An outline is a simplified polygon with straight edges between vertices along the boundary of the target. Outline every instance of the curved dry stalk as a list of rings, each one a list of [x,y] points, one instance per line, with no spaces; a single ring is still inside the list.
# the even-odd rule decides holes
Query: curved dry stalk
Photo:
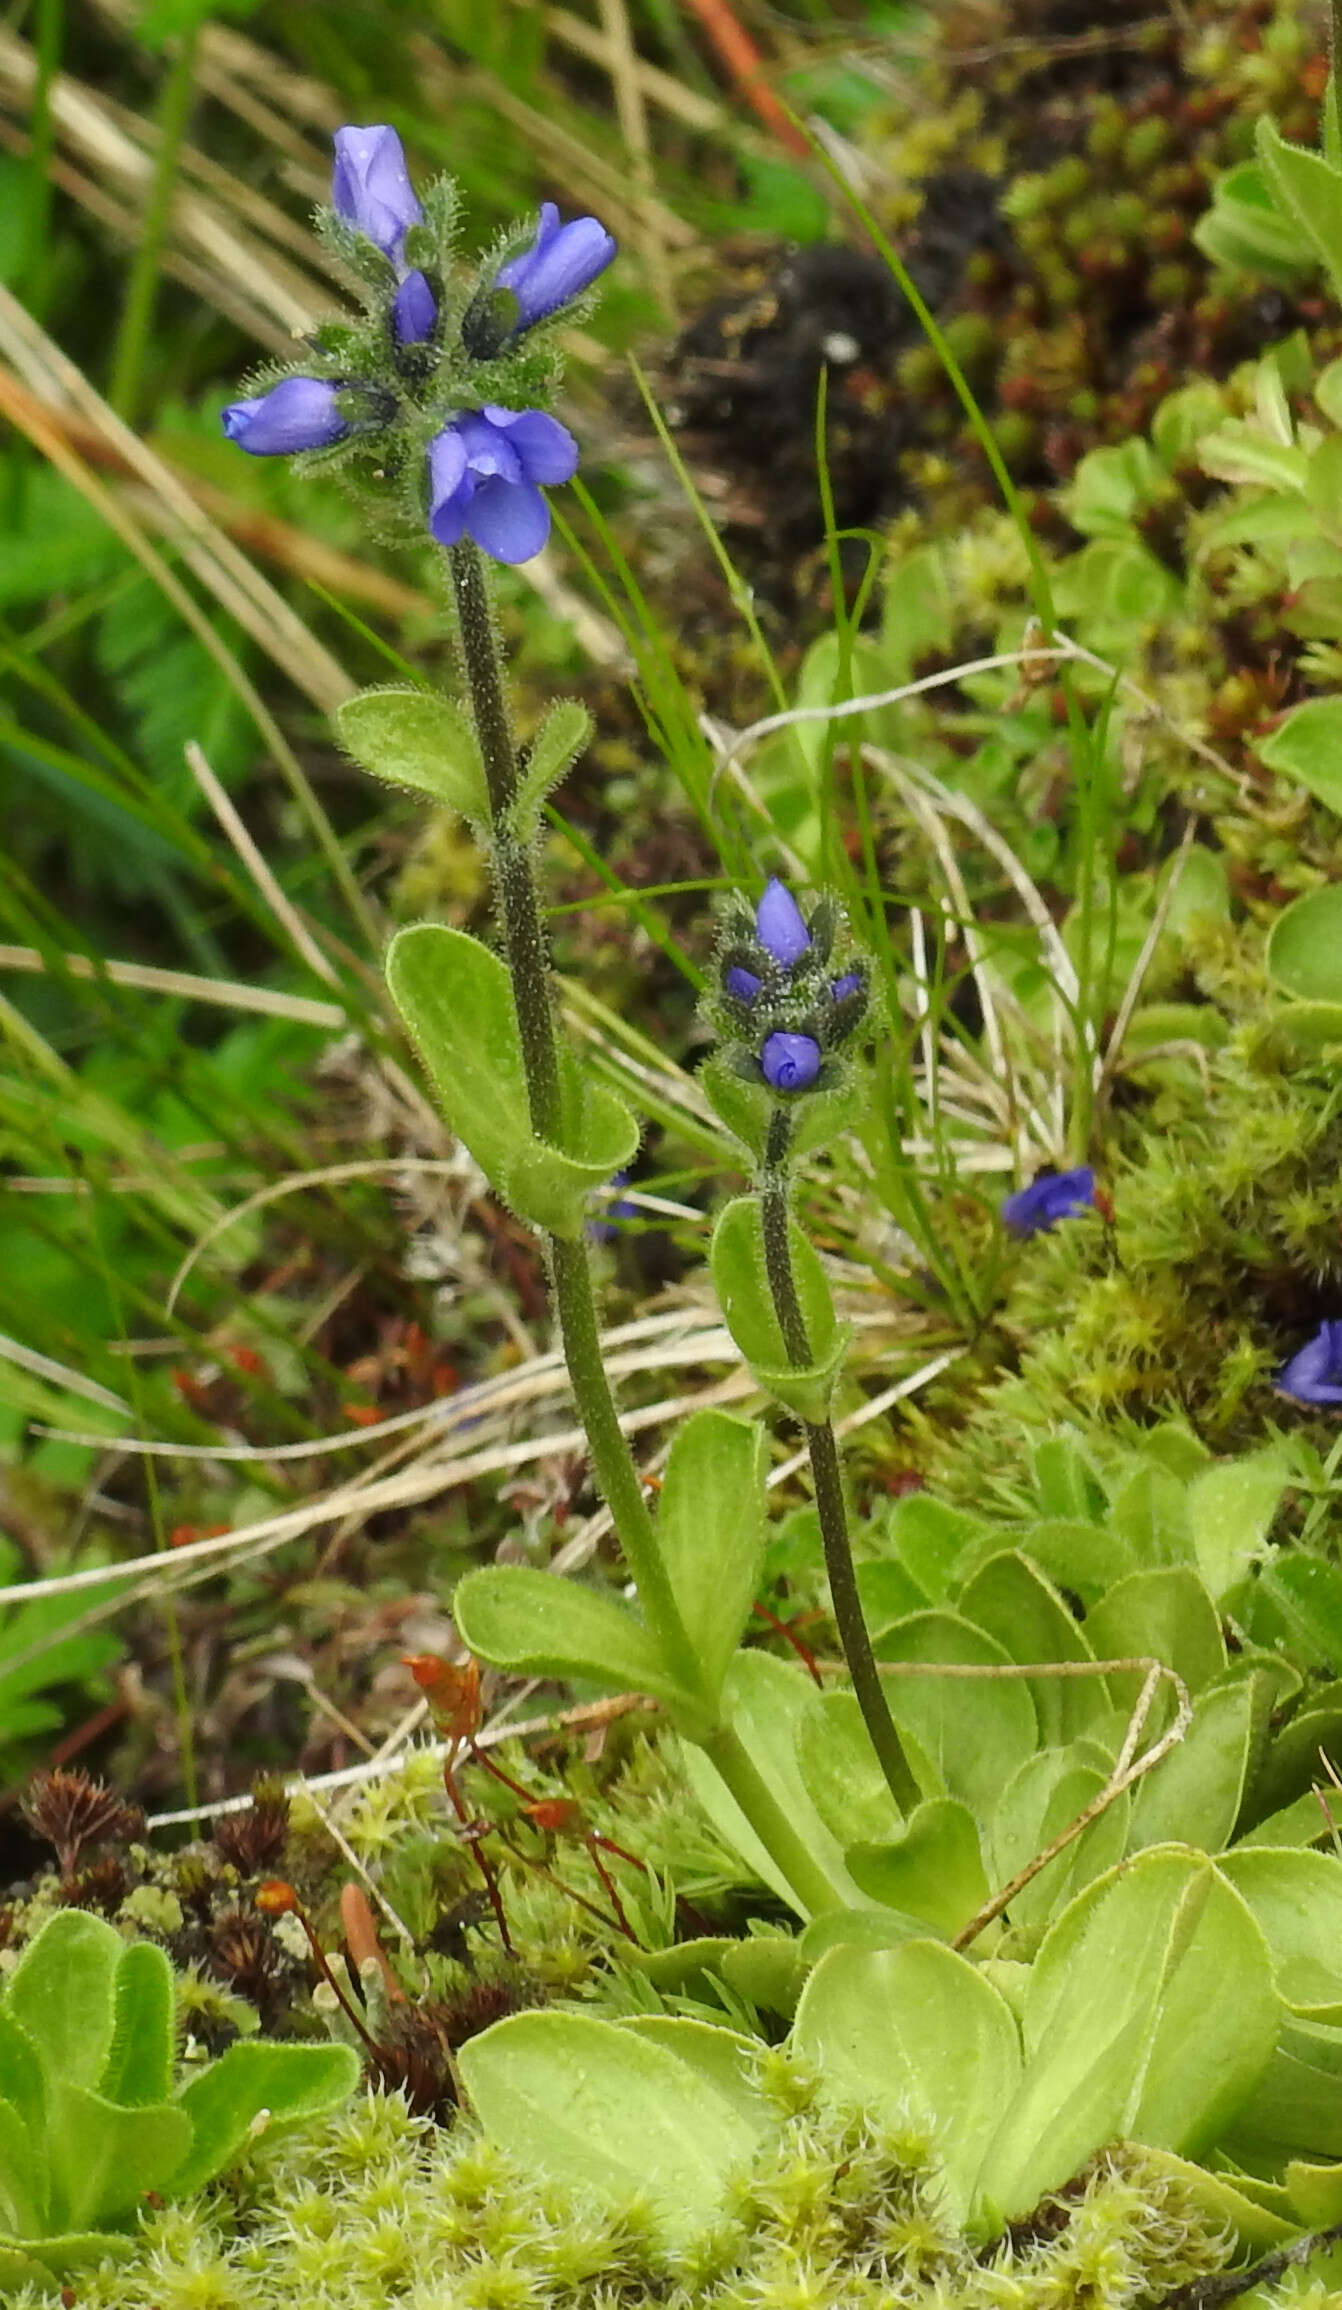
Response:
[[[879,1663],[882,1674],[988,1680],[1085,1677],[1129,1671],[1145,1672],[1125,1738],[1108,1781],[1087,1806],[970,1919],[951,1944],[958,1951],[968,1946],[1042,1870],[1102,1815],[1117,1798],[1154,1768],[1185,1736],[1192,1719],[1192,1704],[1185,1682],[1173,1668],[1148,1655],[1086,1662],[1024,1664],[918,1663]],[[1139,1755],[1138,1746],[1162,1678],[1173,1686],[1177,1710],[1170,1728]]]
[[[626,1714],[654,1710],[657,1705],[642,1694],[628,1692],[518,1722],[498,1720],[475,1735],[476,1747],[491,1748],[508,1740],[563,1730],[582,1730],[600,1727]],[[311,1777],[296,1775],[285,1787],[290,1796],[308,1797],[312,1791],[347,1791],[390,1776],[415,1757],[437,1764],[447,1752],[449,1743],[435,1740],[391,1751],[372,1760]],[[146,1825],[149,1830],[190,1825],[246,1811],[253,1800],[247,1794],[212,1801],[202,1806],[149,1815]],[[416,1722],[423,1722],[427,1713],[421,1704],[413,1713]]]

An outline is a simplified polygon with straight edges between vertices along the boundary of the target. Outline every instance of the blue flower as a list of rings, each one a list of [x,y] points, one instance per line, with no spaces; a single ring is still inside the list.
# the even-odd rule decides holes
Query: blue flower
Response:
[[[618,250],[613,236],[592,216],[583,216],[561,226],[557,206],[545,201],[531,246],[499,268],[494,286],[512,292],[519,308],[510,333],[514,335],[545,319],[581,295],[610,263]]]
[[[393,266],[399,283],[392,310],[393,332],[400,345],[420,343],[431,335],[437,320],[437,304],[425,273],[406,266],[403,244],[409,227],[422,223],[425,215],[411,184],[399,135],[387,125],[367,128],[344,127],[336,132],[331,200],[340,219],[376,246]]]
[[[596,1214],[587,1221],[585,1231],[588,1240],[597,1243],[609,1243],[621,1233],[619,1222],[639,1217],[637,1203],[618,1192],[628,1183],[628,1170],[622,1169],[614,1174],[596,1201]]]
[[[1280,1390],[1297,1401],[1309,1405],[1342,1404],[1342,1320],[1323,1321],[1314,1338],[1289,1360],[1278,1375],[1277,1384]]]
[[[1051,1229],[1059,1221],[1093,1205],[1095,1198],[1095,1174],[1088,1165],[1068,1171],[1041,1176],[1025,1188],[1007,1198],[1002,1205],[1002,1220],[1011,1233],[1023,1238]]]
[[[852,971],[832,979],[830,991],[833,998],[837,1003],[863,991],[864,985],[863,975],[859,972]]]
[[[753,1002],[761,991],[762,981],[756,974],[739,965],[730,965],[725,972],[723,982],[724,990],[733,1000],[747,1005]]]
[[[399,134],[387,125],[344,128],[335,132],[332,203],[340,219],[369,240],[402,272],[404,238],[410,226],[423,222],[423,209],[413,190]]]
[[[810,947],[811,941],[797,903],[781,881],[775,876],[767,885],[756,911],[756,931],[760,942],[776,962],[785,967],[794,965]]]
[[[766,1082],[776,1091],[794,1093],[806,1090],[814,1083],[820,1071],[822,1055],[819,1044],[809,1035],[777,1030],[766,1039],[761,1055],[761,1068]]]
[[[351,428],[337,408],[338,387],[330,381],[297,376],[285,379],[264,394],[235,402],[224,409],[220,418],[227,437],[250,454],[277,455],[326,447],[341,439]]]
[[[548,414],[536,410],[514,411],[487,404],[482,410],[458,415],[430,443],[428,453],[431,490],[429,528],[440,545],[453,546],[466,533],[487,553],[503,563],[525,562],[544,546],[550,527],[550,510],[539,485],[568,481],[578,466],[578,446],[567,430]]]

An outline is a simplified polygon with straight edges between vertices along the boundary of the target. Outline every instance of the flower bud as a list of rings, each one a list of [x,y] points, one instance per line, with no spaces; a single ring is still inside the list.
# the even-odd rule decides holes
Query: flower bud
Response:
[[[795,900],[782,882],[775,876],[768,883],[756,911],[756,930],[759,941],[778,964],[789,968],[801,959],[812,943],[804,919]]]
[[[585,292],[616,255],[617,245],[612,235],[592,216],[581,217],[561,226],[556,205],[543,202],[532,246],[500,267],[493,286],[512,292],[518,308],[510,333],[515,335],[553,314]]]
[[[230,404],[220,415],[226,436],[243,450],[256,455],[288,454],[330,446],[344,437],[350,428],[337,406],[338,387],[330,381],[299,376],[286,378],[264,394]]]
[[[776,1091],[789,1094],[804,1091],[813,1085],[820,1071],[822,1054],[819,1045],[811,1036],[779,1030],[770,1035],[764,1043],[760,1062],[765,1081]]]
[[[406,230],[423,221],[423,210],[412,187],[399,134],[387,125],[342,128],[334,134],[335,157],[332,181],[332,203],[341,220],[372,242],[399,270]]]
[[[437,319],[437,304],[425,273],[414,268],[406,273],[397,290],[392,307],[393,332],[398,345],[409,345],[423,342],[432,335]]]

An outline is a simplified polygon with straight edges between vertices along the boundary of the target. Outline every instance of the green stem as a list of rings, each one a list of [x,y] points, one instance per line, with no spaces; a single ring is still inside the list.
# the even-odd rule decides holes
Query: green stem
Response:
[[[182,35],[162,92],[157,121],[158,147],[138,245],[132,264],[118,332],[108,399],[115,412],[129,424],[134,424],[157,293],[162,256],[169,224],[179,152],[186,131],[195,90],[195,67],[200,28],[199,21]]]
[[[724,1727],[700,1744],[749,1824],[790,1883],[799,1900],[811,1915],[846,1906],[846,1897],[833,1883],[786,1815],[733,1728]]]
[[[516,1003],[532,1125],[538,1137],[557,1143],[562,1123],[557,1041],[550,992],[549,955],[530,850],[515,830],[514,809],[518,787],[517,757],[509,719],[492,611],[481,554],[472,541],[464,540],[448,552],[464,664],[484,765],[489,798],[497,898]]]
[[[856,1581],[837,1440],[830,1421],[803,1423],[811,1465],[817,1511],[836,1624],[854,1690],[874,1751],[900,1814],[908,1814],[919,1801],[919,1791],[890,1713],[864,1619]],[[788,1113],[780,1106],[773,1114],[759,1184],[765,1265],[774,1306],[791,1366],[803,1370],[813,1359],[796,1284],[788,1235],[789,1222],[787,1161],[791,1127]]]
[[[555,1140],[563,1120],[558,1040],[550,991],[549,956],[531,850],[514,829],[518,769],[483,559],[473,542],[465,541],[448,551],[463,663],[485,769],[498,906],[515,997],[532,1125],[539,1137]],[[622,1427],[605,1368],[587,1250],[584,1242],[552,1237],[547,1241],[552,1293],[573,1394],[585,1432],[597,1481],[610,1512],[646,1619],[674,1676],[696,1697],[704,1691],[701,1665],[681,1615],[660,1549],[637,1467]],[[736,1802],[808,1912],[841,1906],[843,1898],[807,1849],[732,1728],[720,1725],[699,1740]]]
[[[532,1124],[539,1137],[556,1140],[562,1123],[558,1043],[550,990],[549,956],[531,852],[513,829],[518,769],[483,559],[472,541],[464,541],[448,551],[462,654],[489,794],[493,856],[504,942],[513,981]],[[648,1621],[678,1677],[692,1693],[701,1687],[699,1664],[674,1598],[639,1477],[606,1375],[586,1245],[555,1237],[548,1246],[553,1294],[571,1385],[588,1439],[598,1484],[608,1505]]]
[[[608,1505],[647,1620],[679,1680],[693,1693],[702,1688],[701,1668],[676,1602],[637,1469],[624,1433],[605,1369],[586,1245],[554,1237],[549,1246],[552,1288],[572,1388],[584,1426],[599,1487]]]

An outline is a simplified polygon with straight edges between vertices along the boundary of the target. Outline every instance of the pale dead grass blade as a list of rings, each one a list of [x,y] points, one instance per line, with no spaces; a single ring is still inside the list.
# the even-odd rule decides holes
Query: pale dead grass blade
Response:
[[[476,1736],[476,1745],[487,1749],[507,1741],[563,1731],[581,1731],[602,1726],[628,1713],[654,1712],[656,1704],[640,1694],[628,1693],[515,1722],[505,1721],[486,1727]],[[437,1766],[449,1752],[449,1742],[437,1740],[391,1750],[373,1760],[311,1777],[296,1776],[285,1787],[290,1797],[308,1798],[313,1791],[355,1791],[372,1781],[393,1776],[420,1761]],[[146,1824],[151,1830],[189,1825],[244,1811],[253,1803],[250,1794],[216,1800],[207,1805],[152,1815]],[[418,1707],[413,1713],[416,1723],[423,1723],[427,1712]]]
[[[204,283],[217,277],[227,282],[247,310],[249,330],[278,350],[312,327],[326,300],[318,280],[237,220],[216,190],[194,189],[183,176],[174,199],[171,237],[165,251],[165,269],[179,274],[184,258]],[[105,208],[110,191],[131,237],[153,173],[154,127],[128,113],[63,71],[54,76],[48,95],[62,157],[79,173],[75,181],[97,192]],[[38,78],[34,50],[9,29],[0,27],[0,101],[16,126],[29,115]]]
[[[184,749],[186,761],[215,815],[262,896],[298,954],[317,977],[332,985],[339,985],[338,974],[278,882],[224,788],[213,771],[200,745],[192,739]]]
[[[242,982],[213,979],[155,966],[95,958],[77,952],[61,956],[60,972],[87,983],[100,981],[166,997],[202,1002],[224,1008],[282,1018],[331,1031],[341,1031],[349,1025],[348,1012],[334,1004]],[[0,943],[0,970],[12,970],[34,975],[48,972],[48,960],[36,949]]]
[[[598,0],[619,129],[629,157],[631,175],[637,190],[638,243],[648,276],[669,323],[674,324],[676,316],[665,241],[658,219],[652,146],[636,49],[624,0]]]
[[[4,1334],[0,1334],[0,1360],[11,1363],[32,1375],[126,1417],[131,1416],[131,1407],[126,1401],[87,1376]]]
[[[10,389],[6,411],[56,463],[53,442],[63,451],[68,479],[74,463],[87,470],[75,444],[59,425],[60,413],[68,411],[106,445],[116,465],[145,486],[155,507],[155,527],[184,555],[213,595],[295,685],[321,712],[331,713],[356,687],[340,663],[315,639],[289,604],[204,510],[182,478],[112,411],[81,371],[8,290],[0,286],[0,349],[33,397],[27,408]]]
[[[11,389],[13,379],[0,370],[0,411],[10,415],[51,464],[68,479],[140,564],[225,677],[270,750],[371,954],[380,948],[380,932],[339,843],[292,748],[239,661],[216,632],[213,623],[150,540],[126,504],[107,489],[27,394],[19,406]],[[0,322],[9,309],[22,313],[8,293],[0,289]],[[354,686],[346,680],[345,695]]]

